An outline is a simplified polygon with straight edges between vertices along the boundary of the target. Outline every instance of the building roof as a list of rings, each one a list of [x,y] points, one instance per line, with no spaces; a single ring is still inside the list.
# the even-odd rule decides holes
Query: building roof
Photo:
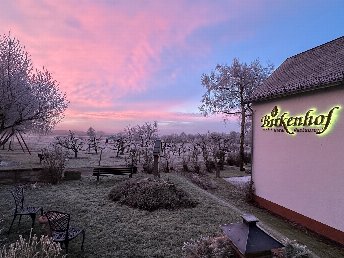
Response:
[[[271,75],[265,82],[264,84],[255,91],[249,101],[257,102],[304,92],[337,85],[344,85],[344,36],[286,59]]]

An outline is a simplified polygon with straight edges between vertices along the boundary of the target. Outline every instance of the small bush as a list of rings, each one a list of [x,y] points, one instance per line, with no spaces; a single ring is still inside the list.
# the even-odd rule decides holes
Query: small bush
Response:
[[[245,187],[244,189],[245,193],[245,198],[246,202],[253,204],[255,203],[255,191],[254,182],[251,180]]]
[[[206,160],[205,164],[206,170],[206,171],[210,173],[214,171],[215,169],[216,171],[216,165],[215,161],[211,160]]]
[[[239,154],[237,153],[228,153],[227,160],[226,158],[227,165],[232,166],[234,166],[239,167],[240,165],[240,161]]]
[[[74,171],[70,170],[72,171],[65,171],[64,174],[64,179],[67,180],[80,180],[81,178],[81,172],[79,171]]]
[[[198,174],[202,173],[202,170],[200,165],[196,163],[195,163],[191,165],[191,169],[192,173],[197,173]]]
[[[148,174],[152,174],[154,170],[154,168],[153,157],[149,155],[147,155],[144,157],[144,161],[142,167],[143,165],[143,172]]]
[[[187,163],[183,163],[183,171],[185,172],[189,172],[190,171],[188,166]]]
[[[42,151],[44,159],[43,160],[43,171],[42,180],[48,183],[55,184],[59,183],[62,179],[63,173],[63,171],[65,167],[65,163],[67,156],[67,154],[60,146],[54,145],[52,147],[43,149]]]
[[[184,258],[227,258],[234,257],[233,250],[227,237],[220,235],[221,236],[207,237],[202,237],[198,240],[192,240],[188,242],[185,242],[182,248]]]
[[[67,257],[61,254],[62,249],[59,244],[54,242],[50,237],[46,236],[41,236],[39,240],[34,234],[32,237],[32,230],[30,234],[28,241],[20,235],[18,240],[14,243],[13,243],[8,246],[3,246],[0,250],[0,258],[26,258],[30,257],[41,258],[52,258]]]
[[[314,257],[310,251],[311,250],[308,250],[306,246],[300,244],[295,241],[289,241],[286,245],[284,250],[284,254],[286,258],[310,258]]]
[[[181,208],[191,208],[196,206],[197,202],[189,198],[189,197],[185,192],[178,188],[172,183],[159,179],[144,178],[140,180],[134,179],[128,180],[119,184],[112,189],[108,197],[112,200],[131,207],[151,211],[159,209],[169,209],[171,210]]]

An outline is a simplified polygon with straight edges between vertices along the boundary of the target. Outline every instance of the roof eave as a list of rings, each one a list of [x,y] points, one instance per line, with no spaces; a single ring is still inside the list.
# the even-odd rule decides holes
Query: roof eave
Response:
[[[293,96],[310,92],[315,91],[321,90],[327,88],[340,86],[344,86],[344,81],[336,81],[338,82],[333,82],[326,84],[320,84],[315,86],[302,88],[296,88],[295,90],[291,90],[287,92],[282,92],[275,94],[264,95],[256,97],[250,98],[252,99],[245,100],[245,104],[254,103],[256,103],[268,101],[285,97]]]

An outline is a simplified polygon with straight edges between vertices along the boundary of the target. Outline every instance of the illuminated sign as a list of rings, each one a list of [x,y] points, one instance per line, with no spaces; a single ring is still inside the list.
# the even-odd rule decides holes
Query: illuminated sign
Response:
[[[304,114],[295,116],[291,116],[288,112],[281,112],[279,108],[276,105],[270,113],[262,117],[261,121],[263,129],[269,131],[273,130],[275,132],[284,132],[290,135],[294,135],[298,132],[314,132],[318,135],[326,135],[331,129],[337,120],[338,114],[341,107],[337,106],[332,107],[327,113],[317,113],[315,108],[310,109]]]

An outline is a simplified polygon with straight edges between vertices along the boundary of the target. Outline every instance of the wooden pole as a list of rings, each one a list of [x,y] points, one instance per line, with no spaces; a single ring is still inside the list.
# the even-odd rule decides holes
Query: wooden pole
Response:
[[[153,171],[153,175],[157,177],[160,177],[159,170],[159,155],[154,155]]]
[[[24,144],[30,155],[31,155],[31,153],[27,145],[20,132],[19,133],[19,134]]]
[[[20,144],[21,148],[25,154],[25,150],[22,145],[20,140],[17,135],[16,133],[15,135],[17,139],[19,144]]]

